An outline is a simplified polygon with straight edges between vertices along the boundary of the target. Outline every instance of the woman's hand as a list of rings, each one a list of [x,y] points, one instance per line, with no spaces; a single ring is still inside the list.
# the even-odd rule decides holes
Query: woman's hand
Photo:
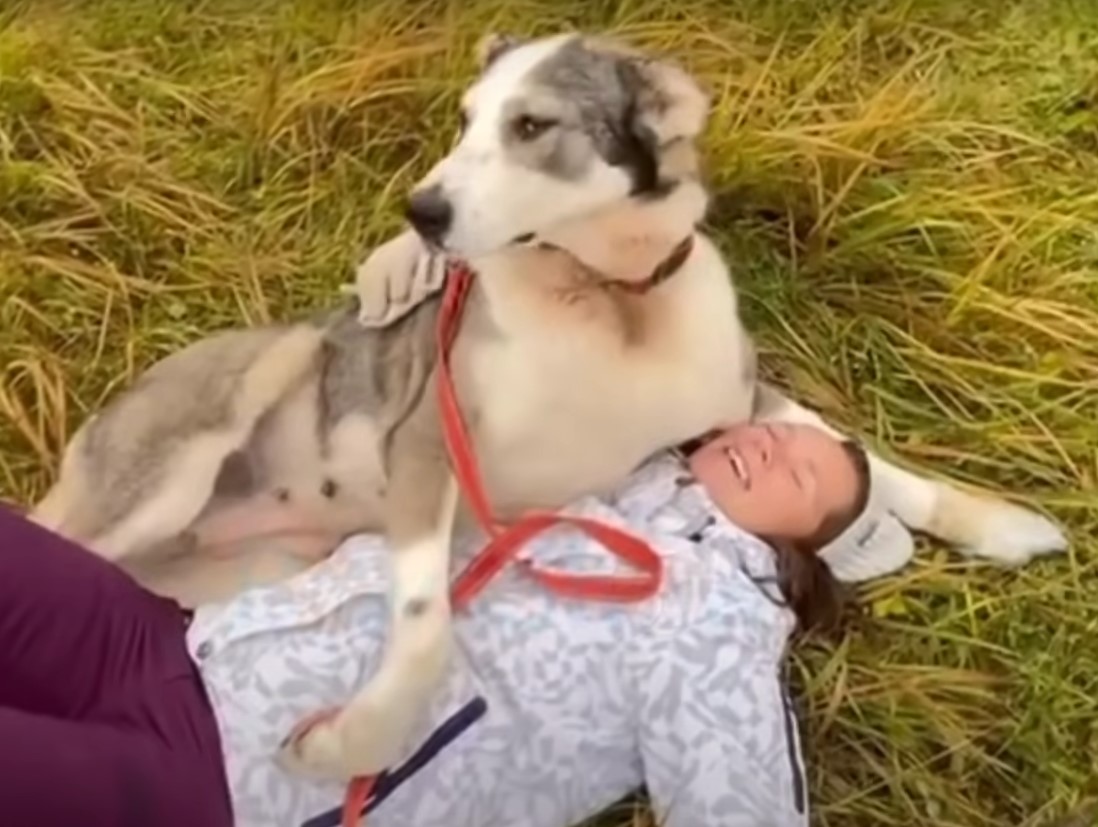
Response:
[[[344,287],[346,291],[357,296],[359,300],[358,320],[364,326],[374,328],[386,327],[403,317],[426,299],[441,289],[445,281],[446,269],[446,255],[429,250],[414,231],[408,230],[376,248],[357,269],[355,283]]]

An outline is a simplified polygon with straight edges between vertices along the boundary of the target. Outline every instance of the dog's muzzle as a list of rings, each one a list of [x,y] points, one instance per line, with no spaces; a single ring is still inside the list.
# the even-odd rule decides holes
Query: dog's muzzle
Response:
[[[406,212],[406,217],[415,230],[425,240],[440,247],[453,222],[453,210],[451,204],[440,186],[436,184],[415,192],[410,196]]]

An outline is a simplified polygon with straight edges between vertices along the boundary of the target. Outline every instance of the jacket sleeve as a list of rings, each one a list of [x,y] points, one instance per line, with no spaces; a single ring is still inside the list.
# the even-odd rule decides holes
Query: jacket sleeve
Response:
[[[796,719],[782,676],[783,646],[790,627],[787,614],[758,591],[760,587],[743,576],[740,583],[714,590],[704,609],[681,628],[655,628],[631,660],[634,686],[639,695],[639,748],[645,779],[658,824],[672,827],[803,827],[808,824],[806,784]]]

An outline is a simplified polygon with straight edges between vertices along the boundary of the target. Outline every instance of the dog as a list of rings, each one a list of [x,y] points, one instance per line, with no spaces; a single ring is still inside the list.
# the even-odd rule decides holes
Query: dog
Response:
[[[390,629],[379,671],[344,708],[294,732],[280,756],[291,770],[339,780],[378,772],[400,759],[418,717],[442,675],[450,650],[450,540],[468,519],[446,456],[435,395],[437,295],[413,295],[416,278],[437,287],[447,261],[460,258],[477,273],[451,357],[452,375],[493,509],[501,520],[610,489],[657,451],[756,413],[788,419],[814,415],[776,395],[761,410],[754,349],[743,325],[728,269],[714,244],[697,229],[708,205],[696,145],[707,121],[708,98],[682,67],[598,38],[567,34],[528,41],[489,37],[481,48],[481,72],[462,100],[463,126],[452,149],[413,190],[406,213],[411,227],[374,252],[358,275],[358,298],[308,320],[215,334],[155,364],[75,432],[64,454],[58,479],[34,513],[34,519],[116,561],[149,587],[189,604],[223,599],[242,588],[289,576],[323,558],[345,535],[383,530],[391,546]],[[1035,513],[919,477],[873,457],[875,473],[890,475],[904,496],[899,516],[909,524],[988,556],[1018,561],[1063,545],[1058,529]],[[372,326],[370,289],[393,318]]]

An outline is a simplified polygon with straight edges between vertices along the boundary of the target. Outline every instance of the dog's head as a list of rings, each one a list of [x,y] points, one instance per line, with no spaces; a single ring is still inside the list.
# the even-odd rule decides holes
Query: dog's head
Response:
[[[462,129],[453,150],[418,184],[409,201],[408,219],[426,241],[462,256],[485,255],[513,242],[530,240],[561,224],[625,200],[663,198],[679,184],[683,164],[666,164],[664,159],[680,155],[683,143],[690,146],[704,127],[708,109],[708,98],[686,72],[674,65],[631,52],[615,44],[570,34],[525,42],[493,35],[481,46],[482,75],[462,98]]]

